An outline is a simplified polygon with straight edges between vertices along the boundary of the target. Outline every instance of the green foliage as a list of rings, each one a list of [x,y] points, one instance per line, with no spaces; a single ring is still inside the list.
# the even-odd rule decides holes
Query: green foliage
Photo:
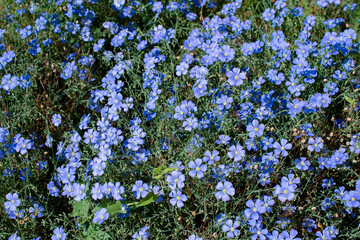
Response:
[[[360,155],[349,151],[350,141],[360,130],[359,124],[360,93],[355,86],[359,79],[359,28],[360,10],[342,11],[353,2],[345,0],[338,6],[330,5],[326,8],[317,7],[316,1],[287,0],[289,12],[280,28],[264,21],[262,14],[266,8],[274,8],[274,1],[244,0],[235,15],[240,21],[251,20],[251,29],[235,35],[228,22],[228,15],[220,12],[231,1],[216,1],[217,7],[196,7],[196,3],[189,1],[183,7],[197,15],[196,20],[187,20],[185,12],[165,10],[157,16],[152,9],[153,3],[146,1],[125,1],[126,6],[132,3],[135,13],[132,18],[118,16],[121,12],[113,9],[113,1],[99,1],[95,4],[88,0],[84,0],[71,17],[66,16],[69,1],[65,1],[57,6],[54,1],[42,0],[36,1],[24,0],[21,5],[9,0],[3,0],[0,4],[0,29],[6,29],[3,39],[5,50],[1,50],[0,56],[6,51],[14,51],[16,55],[12,62],[1,69],[0,82],[4,75],[21,76],[28,74],[30,84],[26,87],[17,87],[9,91],[0,88],[0,125],[9,131],[6,142],[0,144],[0,217],[0,239],[7,239],[17,231],[21,239],[41,238],[50,240],[56,227],[63,227],[69,239],[128,239],[145,226],[149,226],[150,239],[184,239],[194,234],[205,239],[226,239],[226,235],[215,221],[221,213],[227,219],[246,221],[242,213],[247,208],[246,201],[272,196],[276,185],[291,172],[302,180],[292,202],[281,203],[276,196],[272,212],[263,213],[263,224],[269,231],[297,229],[302,239],[315,239],[314,232],[308,232],[302,225],[307,218],[316,219],[318,231],[332,225],[340,230],[338,239],[360,239],[359,231],[360,213],[358,208],[346,208],[343,200],[336,197],[335,190],[342,186],[347,190],[354,190],[360,174]],[[243,44],[262,40],[266,45],[271,42],[272,33],[282,31],[295,59],[297,42],[304,25],[305,18],[310,15],[316,16],[316,25],[312,28],[309,40],[319,48],[326,32],[340,33],[351,27],[357,34],[353,50],[346,54],[330,54],[327,50],[319,51],[318,56],[310,54],[306,61],[318,71],[313,84],[306,83],[301,75],[298,80],[305,88],[298,97],[290,93],[285,83],[278,85],[271,83],[266,76],[271,68],[284,74],[287,82],[292,76],[293,61],[282,61],[274,68],[280,54],[270,47],[265,45],[259,54],[243,55]],[[84,143],[86,129],[80,129],[79,124],[85,113],[92,116],[87,128],[99,129],[100,121],[109,109],[109,96],[101,96],[107,89],[105,78],[115,66],[125,64],[128,59],[131,63],[118,79],[124,84],[121,88],[122,99],[133,97],[133,109],[119,112],[119,119],[111,121],[111,126],[120,131],[124,139],[111,148],[104,173],[94,176],[92,165],[99,153],[99,146]],[[190,74],[178,76],[175,70],[186,53],[196,57],[190,68],[200,65],[203,55],[210,55],[200,48],[190,51],[183,47],[190,34],[198,34],[194,29],[222,46],[229,45],[235,52],[236,58],[230,62],[216,61],[207,67],[210,73],[206,76],[208,95],[198,98],[194,96],[194,89],[199,85],[197,79]],[[247,128],[257,111],[264,104],[273,115],[262,120],[267,137],[273,137],[275,142],[285,138],[293,145],[287,157],[279,156],[277,164],[264,166],[261,158],[272,151],[263,149],[260,137],[256,139],[257,150],[246,150],[246,156],[239,164],[228,156],[229,146],[239,142],[243,147],[249,139]],[[59,180],[60,168],[70,162],[63,151],[74,144],[74,133],[80,134],[79,148],[81,165],[74,175],[76,183],[85,183],[86,197],[78,202],[63,195],[65,183]],[[311,113],[300,112],[295,118],[289,116],[287,104],[295,99],[308,102],[317,93],[323,93],[328,82],[337,83],[339,91],[331,97],[331,105]],[[155,48],[167,60],[158,62],[153,69],[162,80],[155,108],[151,112],[157,116],[148,121],[144,111],[153,89],[144,87],[147,77],[144,61]],[[184,100],[193,102],[198,109],[193,115],[200,119],[212,118],[209,127],[185,132],[182,121],[173,118],[176,109]],[[168,176],[178,169],[171,165],[179,161],[184,167],[185,185],[181,192],[187,196],[184,207],[170,205]],[[141,148],[150,151],[145,162],[135,156],[141,151],[129,151],[124,142],[133,136],[131,121],[140,117],[145,141]],[[102,184],[118,182],[125,188],[121,201],[116,201],[108,194],[94,201],[90,188],[96,183]],[[219,152],[220,160],[208,165],[203,178],[190,177],[190,162],[203,157],[206,150]],[[49,18],[45,29],[24,39],[20,38],[20,30],[29,25],[34,27],[39,16],[58,16],[61,32],[55,32]],[[215,198],[216,183],[223,181],[213,176],[221,171],[235,188],[235,194],[228,203]],[[89,19],[81,14],[93,11],[96,15],[90,26],[93,41],[84,41],[81,30],[72,35],[65,26],[66,22],[79,23],[82,29]],[[345,165],[320,169],[319,158],[329,159],[341,146],[350,155]],[[23,214],[11,219],[3,206],[9,192],[19,194]],[[311,122],[314,135],[322,138],[326,148],[320,153],[307,151],[309,137],[301,127]],[[127,39],[117,48],[110,42],[115,35],[102,24],[106,22],[118,23],[119,31],[128,28]],[[247,72],[243,85],[233,87],[228,84],[227,71],[237,68]],[[167,29],[174,29],[174,38],[153,44],[153,30],[160,25]],[[334,71],[341,69],[344,59],[354,58],[355,66],[341,82],[333,78]],[[17,133],[33,142],[34,146],[23,155],[14,149]],[[138,179],[152,187],[145,198],[135,199],[132,186]],[[78,72],[67,79],[61,77],[66,64],[74,61],[79,70],[86,71],[85,78],[81,79]],[[228,94],[234,99],[228,111],[220,111],[216,102],[220,96]],[[305,157],[310,161],[312,169],[301,172],[295,165],[295,159]],[[105,207],[110,218],[100,225],[93,222],[95,214]],[[28,209],[37,203],[45,207],[44,216],[33,218]],[[219,30],[208,23],[218,15],[222,20],[221,29],[230,33],[214,37]],[[344,22],[331,29],[325,29],[324,20],[342,18]],[[250,239],[253,234],[247,225],[241,225],[239,239]],[[107,60],[104,54],[104,50],[124,54],[121,60]],[[265,167],[270,169],[269,184],[261,185],[260,179]],[[41,49],[36,55],[30,54],[30,42],[37,39]],[[37,9],[34,13],[18,14],[20,8],[29,9],[29,5],[36,2]],[[231,136],[229,145],[216,144],[221,134]],[[95,64],[86,66],[80,63],[81,58],[92,55]],[[63,117],[61,126],[55,126],[51,118],[56,112]],[[242,104],[251,103],[247,119],[241,116]],[[322,180],[332,178],[337,185],[327,188],[322,187]],[[60,194],[56,198],[47,185],[53,180]],[[94,52],[94,44],[100,39],[106,40],[102,50]],[[292,16],[290,10],[300,6],[304,12],[302,16]],[[275,222],[286,217],[291,223],[283,229]],[[323,210],[322,205],[326,197],[337,204]],[[253,82],[261,77],[266,79],[259,89],[254,89]],[[148,45],[142,50],[136,50],[140,40],[148,40]],[[324,66],[323,60],[328,53],[334,65]],[[110,135],[99,130],[102,142],[111,139]],[[55,43],[46,48],[42,41],[49,38]],[[54,140],[51,146],[44,146],[49,134]],[[296,211],[282,210],[288,205],[296,207]],[[133,39],[128,39],[131,31],[137,32]],[[250,89],[254,90],[246,98],[243,94]],[[171,1],[161,1],[164,7]],[[130,213],[124,209],[124,205],[130,207]]]
[[[163,165],[153,170],[153,179],[159,180],[160,178],[166,174],[167,174],[175,170],[174,168],[167,168]]]

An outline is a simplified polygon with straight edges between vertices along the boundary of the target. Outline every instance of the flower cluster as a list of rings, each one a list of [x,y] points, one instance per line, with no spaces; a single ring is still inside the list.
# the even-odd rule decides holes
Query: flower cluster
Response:
[[[72,0],[30,1],[16,0],[0,14],[5,29],[0,29],[0,100],[2,112],[0,119],[0,155],[3,186],[3,207],[9,218],[18,224],[8,225],[13,234],[4,233],[10,239],[50,237],[55,240],[71,238],[125,239],[176,238],[198,240],[210,238],[277,239],[313,239],[356,238],[360,203],[360,180],[358,175],[360,147],[359,118],[359,59],[358,15],[353,11],[360,6],[348,0],[317,0],[305,6],[301,1],[276,0],[263,2],[235,0],[223,1],[200,0],[162,1],[114,0],[109,2],[93,0]],[[30,225],[35,231],[19,233]]]

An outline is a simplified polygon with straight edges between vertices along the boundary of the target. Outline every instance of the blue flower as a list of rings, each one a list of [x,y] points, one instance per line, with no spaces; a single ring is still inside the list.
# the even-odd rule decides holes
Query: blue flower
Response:
[[[47,184],[47,188],[50,192],[48,193],[52,196],[53,196],[57,197],[59,193],[59,190],[55,185],[53,181],[52,181]]]
[[[290,150],[292,147],[291,143],[287,143],[287,140],[285,139],[281,139],[281,145],[277,142],[274,143],[273,146],[275,148],[274,152],[276,155],[280,155],[281,152],[281,155],[285,157],[286,155],[287,157],[288,153],[286,150]]]
[[[259,219],[260,215],[261,214],[266,212],[266,207],[265,207],[263,202],[259,199],[257,199],[254,204],[253,200],[249,200],[246,202],[246,206],[249,207],[249,208],[245,210],[245,214],[246,218],[258,219]]]
[[[5,209],[7,209],[11,211],[15,211],[16,209],[16,207],[20,206],[21,201],[18,198],[18,194],[16,193],[13,194],[9,193],[6,195],[6,199],[8,200],[10,200],[4,203]]]
[[[148,184],[142,182],[144,181],[140,180],[137,180],[134,185],[133,184],[132,190],[134,193],[134,197],[135,195],[136,199],[144,198],[149,192],[148,190],[149,188]]]
[[[93,217],[93,222],[98,224],[99,225],[103,223],[103,222],[109,218],[109,213],[107,213],[107,209],[106,208],[102,208],[102,209],[96,212],[94,218]]]
[[[225,62],[229,62],[233,59],[235,54],[235,50],[230,48],[230,46],[228,45],[224,45],[222,48],[222,49],[218,58],[222,61]]]
[[[273,9],[268,8],[263,12],[262,16],[266,22],[273,20],[275,17],[275,10]]]
[[[177,190],[172,190],[169,195],[171,197],[170,202],[170,204],[174,206],[176,204],[178,208],[180,208],[184,206],[184,204],[183,202],[187,200],[187,198],[185,194],[182,194],[181,188]]]
[[[276,0],[275,3],[276,9],[278,10],[282,9],[286,7],[286,1],[288,0]]]
[[[46,209],[44,207],[39,205],[40,204],[35,203],[32,208],[31,206],[29,209],[29,213],[31,213],[31,217],[34,218],[36,218],[36,216],[40,218],[44,215],[43,214],[42,212]]]
[[[252,124],[247,125],[246,129],[249,133],[249,137],[252,138],[257,137],[255,136],[259,137],[263,135],[264,128],[265,128],[264,124],[260,124],[259,126],[259,121],[256,119],[252,121]]]
[[[227,237],[229,238],[233,238],[239,236],[240,234],[240,230],[236,229],[237,228],[241,225],[240,224],[238,221],[235,220],[233,223],[233,220],[229,219],[228,219],[222,227],[222,231],[227,233]]]
[[[309,161],[304,157],[300,157],[300,161],[299,159],[295,159],[296,168],[300,170],[308,170],[310,166],[310,161]]]
[[[268,231],[265,227],[263,230],[263,225],[258,223],[259,224],[257,224],[253,227],[250,228],[250,232],[255,234],[251,236],[251,240],[255,240],[259,238],[261,240],[265,240],[265,237],[268,233]]]
[[[343,199],[345,202],[344,201],[345,206],[352,208],[353,207],[359,207],[360,205],[360,193],[356,191],[349,191],[349,192],[345,194]]]
[[[64,231],[63,227],[58,227],[53,231],[54,235],[52,235],[51,240],[65,240],[67,235]]]
[[[61,124],[61,120],[62,118],[60,114],[54,114],[52,117],[52,123],[57,127]]]
[[[18,153],[19,152],[23,155],[27,153],[27,149],[28,150],[32,148],[32,144],[31,140],[27,139],[25,139],[21,137],[18,141],[15,147],[15,149]]]
[[[85,184],[74,183],[72,187],[73,196],[75,197],[74,200],[79,202],[80,201],[85,198],[86,195],[85,190]]]
[[[235,189],[232,184],[232,183],[228,181],[224,181],[224,183],[220,182],[216,185],[216,189],[220,191],[215,192],[215,197],[218,199],[220,199],[225,202],[230,200],[230,197],[228,196],[233,196],[235,193]]]
[[[239,86],[243,84],[243,82],[246,78],[246,72],[240,72],[240,69],[238,68],[234,68],[226,73],[226,75],[228,78],[228,80],[227,80],[231,87],[232,86]]]
[[[282,186],[278,185],[275,186],[274,195],[278,195],[278,199],[282,202],[284,202],[287,200],[291,201],[292,200],[295,198],[295,194],[294,193],[296,189],[297,185],[296,184],[300,183],[300,179],[299,178],[295,178],[294,180],[294,176],[293,174],[289,174],[288,178],[284,177],[282,177],[281,181],[281,185]]]
[[[280,233],[279,237],[283,238],[281,239],[292,240],[301,240],[301,238],[296,238],[296,236],[298,233],[296,230],[292,229],[291,229],[289,234],[287,231],[282,231],[284,232]]]
[[[121,9],[121,7],[125,4],[125,0],[114,0],[114,5],[117,9]]]
[[[2,77],[2,83],[1,81],[2,87],[3,89],[9,91],[7,90],[11,90],[18,86],[19,82],[19,78],[16,76],[12,76],[11,78],[11,74],[6,74],[8,75],[4,75],[3,79]],[[1,65],[0,63],[0,67],[1,69]]]
[[[101,39],[95,44],[94,44],[93,48],[94,52],[98,52],[103,46],[105,42],[105,39]]]
[[[17,237],[17,232],[13,234],[7,239],[10,240],[21,240],[21,239],[18,235]]]
[[[201,178],[204,176],[204,172],[206,172],[207,168],[207,167],[204,163],[202,166],[202,160],[199,158],[198,158],[194,161],[190,161],[189,165],[189,168],[194,169],[190,171],[189,174],[191,177],[195,177],[195,176],[200,179]]]
[[[315,140],[312,138],[309,139],[308,142],[310,145],[308,146],[308,150],[311,152],[315,150],[316,152],[320,152],[321,149],[323,149],[323,145],[322,141],[323,141],[321,137],[316,137]]]
[[[220,135],[219,138],[219,140],[216,140],[216,144],[224,144],[224,145],[228,144],[230,139],[232,139],[227,135]]]
[[[186,18],[189,20],[195,20],[196,18],[196,14],[191,12],[187,14],[186,13]]]
[[[317,3],[317,5],[323,8],[324,8],[329,5],[329,4],[328,0],[318,0]]]
[[[198,123],[198,119],[195,117],[192,118],[191,116],[190,118],[188,118],[184,121],[182,126],[185,127],[186,132],[187,131],[192,131],[190,130],[195,129],[197,128],[199,124]]]
[[[219,98],[218,98],[216,102],[218,106],[217,106],[219,110],[228,109],[231,107],[231,103],[233,102],[233,98],[232,97],[228,97],[225,95],[223,95]]]
[[[233,157],[235,162],[236,162],[241,160],[245,155],[245,151],[242,146],[238,143],[237,142],[237,146],[233,145],[229,148],[229,152],[227,154],[231,160]]]
[[[137,46],[137,49],[138,51],[143,50],[146,46],[148,42],[145,40],[141,41]]]
[[[117,215],[121,218],[120,219],[128,218],[127,217],[129,216],[130,208],[130,207],[125,204],[122,204],[121,209],[122,211],[126,211],[126,213],[121,213]]]
[[[194,234],[190,235],[187,239],[184,240],[204,240],[202,238],[198,237]]]
[[[177,76],[186,75],[186,74],[188,71],[189,65],[187,63],[183,62],[181,62],[179,66],[178,64],[176,67],[176,74]]]
[[[92,199],[96,200],[104,198],[103,197],[103,195],[100,184],[99,183],[95,183],[95,184],[92,188],[91,192],[92,196]]]
[[[163,6],[161,2],[157,1],[153,3],[153,6],[152,11],[157,13],[158,14],[162,12],[163,8]]]
[[[169,187],[172,189],[173,189],[177,188],[175,187],[182,188],[184,187],[185,175],[183,174],[179,171],[173,171],[167,176],[166,181],[171,184],[170,185]]]
[[[207,162],[208,165],[212,165],[214,162],[215,161],[219,161],[220,159],[219,152],[216,150],[212,151],[214,152],[212,153],[208,150],[204,153],[205,157],[203,157],[203,161],[206,162]]]
[[[149,226],[146,226],[142,228],[142,230],[141,228],[139,232],[137,232],[133,235],[132,236],[133,240],[145,240],[149,239],[150,235],[151,234],[146,231],[149,229]]]

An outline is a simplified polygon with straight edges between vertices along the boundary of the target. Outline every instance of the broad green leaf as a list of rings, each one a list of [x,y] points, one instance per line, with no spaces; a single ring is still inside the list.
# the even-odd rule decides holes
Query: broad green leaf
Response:
[[[108,239],[112,239],[112,237],[107,233],[103,231],[97,230],[99,231],[94,232],[96,233],[96,239],[106,240]]]
[[[107,233],[103,231],[99,230],[99,226],[97,225],[90,225],[87,229],[82,232],[82,233],[85,238],[85,240],[96,240],[100,239],[103,240],[112,239],[112,237]]]
[[[122,204],[124,204],[123,202],[119,201],[116,202],[116,203],[108,205],[106,208],[108,213],[111,215],[119,214],[121,213],[125,213],[128,211],[124,210],[121,210]]]
[[[102,207],[100,206],[95,207],[93,210],[92,208],[92,213],[94,214],[98,211],[102,209]]]
[[[148,205],[149,204],[158,199],[158,195],[154,194],[154,192],[151,192],[147,194],[145,198],[144,198],[139,202],[135,204],[135,206],[136,208]]]
[[[162,166],[159,167],[154,169],[153,172],[153,174],[154,176],[160,174],[162,170],[164,170],[166,167],[162,165]]]
[[[71,216],[75,217],[79,217],[86,218],[88,217],[88,212],[90,207],[90,203],[88,201],[84,200],[81,201],[73,203],[73,213],[72,211]]]
[[[164,175],[175,170],[174,168],[167,168],[163,170],[162,169],[161,173],[153,177],[153,178],[158,180],[159,179]]]

